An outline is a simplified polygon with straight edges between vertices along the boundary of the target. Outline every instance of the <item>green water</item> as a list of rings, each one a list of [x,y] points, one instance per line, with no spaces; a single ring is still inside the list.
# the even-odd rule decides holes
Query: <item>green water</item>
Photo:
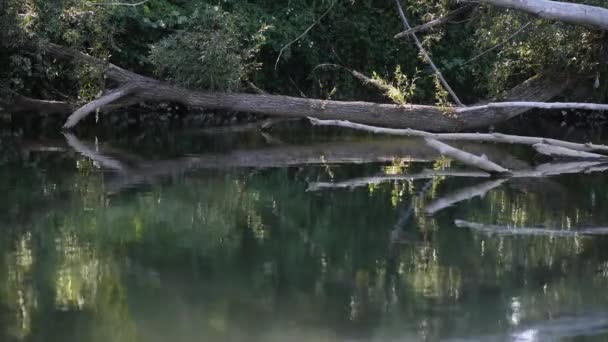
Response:
[[[463,168],[437,156],[416,139],[392,140],[319,131],[305,134],[294,130],[265,137],[257,133],[229,134],[198,133],[95,141],[93,137],[38,141],[15,139],[3,142],[4,163],[0,165],[0,230],[0,341],[391,341],[448,340],[501,341],[608,341],[608,236],[574,237],[490,235],[453,225],[456,219],[492,224],[567,230],[593,226],[608,226],[608,179],[603,172],[508,180],[487,191],[486,195],[459,202],[430,214],[425,211],[441,199],[488,181],[476,178],[440,176],[428,179],[393,180],[368,184],[361,177],[414,174]],[[539,162],[524,148],[506,148],[490,145],[464,147],[514,167]],[[336,187],[343,181],[351,181],[351,187]]]

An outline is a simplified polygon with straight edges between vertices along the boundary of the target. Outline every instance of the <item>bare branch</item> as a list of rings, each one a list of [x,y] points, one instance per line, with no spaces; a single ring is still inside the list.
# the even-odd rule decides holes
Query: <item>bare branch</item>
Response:
[[[543,102],[521,101],[515,101],[511,102],[492,102],[484,105],[472,106],[464,108],[456,108],[455,113],[462,113],[492,108],[527,108],[550,109],[578,109],[585,110],[604,111],[608,110],[608,104],[586,103],[556,102]]]
[[[299,40],[303,37],[315,26],[328,14],[335,4],[335,2],[332,2],[326,11],[312,24],[300,35],[295,39],[287,44],[280,50],[279,54],[275,63],[275,70],[276,70],[281,57],[284,51],[285,50],[290,46]]]
[[[580,4],[557,1],[545,0],[480,0],[480,2],[490,4],[495,6],[513,9],[523,11],[545,19],[562,21],[571,24],[588,26],[602,30],[608,30],[608,9],[602,7]]]
[[[473,61],[503,45],[508,42],[523,31],[524,30],[530,25],[534,22],[532,21],[529,22],[525,24],[512,34],[508,37],[499,43],[488,49],[482,52],[470,59],[464,62],[459,65],[461,67]]]
[[[118,100],[132,93],[137,89],[135,87],[128,84],[124,86],[114,90],[103,96],[95,100],[88,103],[73,113],[67,120],[63,127],[67,129],[74,127],[78,122],[84,118],[89,114],[94,111],[102,107]]]
[[[554,146],[546,144],[538,143],[540,144],[534,144],[533,147],[539,153],[553,157],[559,157],[579,159],[607,159],[608,156],[604,155],[586,152],[569,149],[564,147]]]
[[[509,170],[488,160],[485,156],[480,157],[453,147],[432,138],[425,138],[426,143],[431,147],[443,154],[466,165],[472,166],[487,172],[501,174],[505,174],[510,172]]]

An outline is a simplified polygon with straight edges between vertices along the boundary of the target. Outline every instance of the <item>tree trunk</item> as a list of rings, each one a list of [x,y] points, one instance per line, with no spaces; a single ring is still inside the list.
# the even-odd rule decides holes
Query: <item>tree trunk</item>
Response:
[[[48,42],[46,52],[54,58],[98,65],[105,69],[106,76],[109,80],[136,90],[128,94],[141,101],[164,101],[180,103],[187,106],[265,114],[276,117],[314,117],[320,119],[335,119],[386,127],[405,127],[421,130],[451,132],[489,126],[505,121],[527,111],[527,107],[507,108],[481,107],[477,110],[458,113],[447,113],[437,106],[419,105],[403,105],[309,99],[286,96],[237,93],[219,93],[186,89],[169,83],[156,80],[130,72],[114,65],[105,63],[85,54],[50,43]],[[505,96],[505,100],[516,100],[533,99],[537,101],[547,101],[563,92],[569,82],[565,79],[545,76],[533,78],[510,90]],[[91,113],[99,107],[86,105],[86,111]],[[78,123],[70,120],[71,125]],[[96,104],[103,104],[103,100]]]

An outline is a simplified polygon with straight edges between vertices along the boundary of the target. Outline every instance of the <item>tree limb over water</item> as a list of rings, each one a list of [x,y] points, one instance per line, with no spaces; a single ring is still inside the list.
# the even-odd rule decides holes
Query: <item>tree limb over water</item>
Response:
[[[523,11],[542,18],[551,20],[555,20],[577,25],[582,25],[591,27],[602,30],[608,30],[608,9],[602,7],[558,1],[544,0],[482,0],[480,2],[490,5]]]

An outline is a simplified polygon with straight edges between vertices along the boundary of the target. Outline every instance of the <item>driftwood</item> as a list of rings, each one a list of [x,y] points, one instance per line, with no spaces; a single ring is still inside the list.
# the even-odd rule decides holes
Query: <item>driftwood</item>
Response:
[[[549,229],[542,227],[518,227],[494,225],[472,222],[461,220],[455,220],[454,224],[460,228],[467,228],[484,233],[492,235],[511,236],[519,235],[532,236],[568,237],[590,236],[597,235],[608,235],[608,227],[596,227],[566,230],[560,229]]]
[[[601,30],[608,30],[608,9],[601,7],[567,2],[544,0],[480,0],[481,3],[512,9],[523,11],[542,18],[551,20],[555,20],[577,25],[589,26]]]

